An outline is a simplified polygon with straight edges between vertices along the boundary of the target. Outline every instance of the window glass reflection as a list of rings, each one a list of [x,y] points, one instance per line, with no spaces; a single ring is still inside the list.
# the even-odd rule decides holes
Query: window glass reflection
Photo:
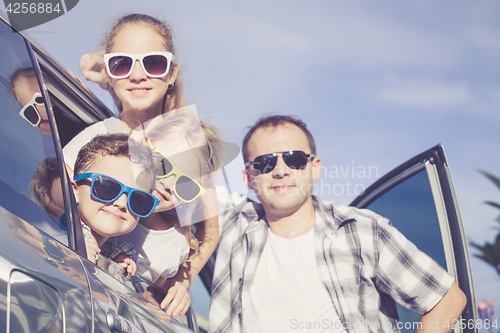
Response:
[[[55,154],[55,150],[45,105],[37,78],[24,39],[2,23],[0,27],[0,107],[2,119],[0,126],[0,185],[2,192],[0,199],[0,205],[18,216],[50,234],[67,244],[66,232],[59,227],[59,218],[64,211],[59,170]]]

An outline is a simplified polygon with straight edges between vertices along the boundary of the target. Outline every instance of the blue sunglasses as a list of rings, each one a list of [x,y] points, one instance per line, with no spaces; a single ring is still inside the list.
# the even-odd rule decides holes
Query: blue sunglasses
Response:
[[[92,179],[91,188],[91,195],[96,199],[103,202],[112,202],[118,199],[123,193],[127,193],[127,199],[128,207],[132,213],[139,217],[143,218],[147,217],[151,214],[155,207],[159,205],[160,201],[149,193],[141,190],[129,187],[118,181],[108,176],[94,172],[80,174],[74,177],[75,182],[85,179],[90,178]]]

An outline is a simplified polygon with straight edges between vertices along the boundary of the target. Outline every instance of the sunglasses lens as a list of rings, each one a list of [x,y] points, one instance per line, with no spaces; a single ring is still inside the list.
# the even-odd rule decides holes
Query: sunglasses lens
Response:
[[[130,196],[130,208],[132,212],[136,215],[143,217],[143,216],[147,216],[151,212],[154,207],[154,198],[149,194],[144,192],[134,191]]]
[[[39,96],[35,98],[35,103],[38,105],[42,105],[44,104],[43,97],[41,96]]]
[[[96,198],[100,200],[109,202],[115,200],[121,191],[121,185],[115,181],[111,179],[99,176],[94,181],[93,186],[92,193]]]
[[[131,68],[132,64],[132,60],[130,57],[126,56],[115,56],[109,59],[109,69],[111,74],[118,77],[125,76],[128,74]]]
[[[172,171],[173,167],[169,160],[162,158],[154,163],[155,169],[155,174],[158,176],[165,176],[167,175]]]
[[[304,152],[300,151],[292,151],[290,152],[286,152],[282,155],[285,162],[291,169],[302,169],[307,165],[308,159],[307,155]]]
[[[24,115],[25,117],[31,124],[36,125],[37,125],[40,120],[40,116],[38,112],[35,108],[34,106],[28,106],[24,111]]]
[[[166,72],[168,65],[168,60],[165,56],[161,55],[150,55],[145,57],[144,56],[143,63],[145,68],[147,72],[151,75],[162,75],[166,74]]]
[[[275,168],[277,161],[277,156],[276,156],[272,154],[266,154],[268,155],[263,155],[258,157],[254,160],[253,167],[254,169],[258,171],[262,174],[265,174],[270,172]]]
[[[200,187],[193,181],[189,178],[185,176],[180,176],[176,183],[176,192],[179,197],[183,200],[186,201],[190,201],[194,199],[199,193],[200,191]]]

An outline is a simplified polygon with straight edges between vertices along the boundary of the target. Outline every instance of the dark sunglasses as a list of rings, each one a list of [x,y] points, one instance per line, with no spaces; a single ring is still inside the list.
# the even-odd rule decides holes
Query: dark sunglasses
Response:
[[[294,151],[290,150],[285,152],[279,152],[262,155],[256,157],[254,161],[248,162],[244,165],[247,167],[251,166],[257,171],[261,174],[265,174],[271,172],[276,167],[279,156],[282,156],[283,160],[289,168],[293,169],[298,170],[305,168],[310,158],[314,159],[315,155],[313,154],[307,154],[302,151]]]
[[[97,173],[83,173],[74,177],[75,182],[85,179],[90,178],[92,179],[91,188],[91,195],[96,199],[103,202],[112,202],[118,199],[123,193],[127,193],[128,207],[132,213],[139,217],[144,218],[149,216],[153,210],[160,202],[159,200],[149,193],[141,190],[132,188],[125,185],[115,179],[105,175]]]
[[[38,111],[35,106],[36,105],[44,106],[44,101],[42,95],[42,94],[37,92],[33,96],[30,102],[23,107],[19,113],[21,117],[28,121],[31,125],[35,127],[39,125],[41,121],[41,117]]]
[[[174,174],[176,177],[173,188],[177,197],[183,201],[189,203],[206,193],[206,189],[194,179],[180,170],[172,163],[170,159],[154,147],[149,139],[146,142],[146,146],[152,150],[155,154],[153,157],[153,162],[155,173],[157,178],[166,178]]]
[[[151,52],[140,54],[121,53],[108,53],[104,55],[104,60],[109,76],[116,79],[120,79],[128,77],[131,73],[136,60],[139,60],[143,70],[149,77],[158,78],[167,75],[170,65],[173,60],[173,53],[169,52]]]

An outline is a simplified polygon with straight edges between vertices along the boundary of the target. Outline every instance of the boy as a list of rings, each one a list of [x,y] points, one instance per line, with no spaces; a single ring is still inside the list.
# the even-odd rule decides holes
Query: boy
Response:
[[[134,149],[134,159],[136,159],[135,149],[140,150],[129,139],[128,135],[120,133],[98,136],[94,138],[79,151],[75,165],[73,186],[86,241],[88,259],[95,263],[98,252],[120,264],[122,274],[135,274],[136,264],[129,258],[133,253],[123,247],[109,246],[110,242],[105,245],[109,238],[129,233],[135,228],[140,217],[147,217],[160,202],[148,192],[154,183],[154,176],[141,171],[139,161],[131,162],[130,158],[129,149]],[[143,176],[137,185],[136,177],[140,172]]]

